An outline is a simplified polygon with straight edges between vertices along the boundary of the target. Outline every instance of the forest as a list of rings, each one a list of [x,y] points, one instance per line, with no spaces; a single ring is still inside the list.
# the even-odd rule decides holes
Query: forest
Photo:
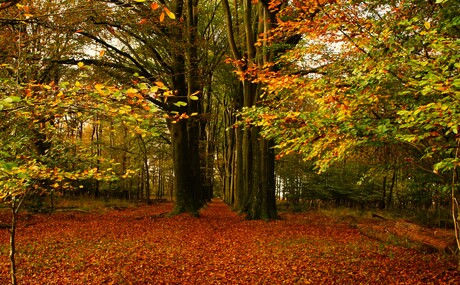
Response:
[[[456,284],[460,278],[460,223],[458,167],[460,163],[460,4],[458,0],[307,0],[186,0],[0,0],[0,282],[15,284],[215,284],[352,284],[358,282],[377,284]],[[369,234],[368,216],[372,213],[374,219],[405,225],[449,233],[452,242],[448,253],[421,253],[412,246],[408,249],[388,237],[375,241],[377,234]],[[379,272],[379,264],[387,266]]]

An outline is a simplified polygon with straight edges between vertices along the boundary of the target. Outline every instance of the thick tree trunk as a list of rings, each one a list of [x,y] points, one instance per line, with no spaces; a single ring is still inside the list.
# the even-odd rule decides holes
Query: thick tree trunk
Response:
[[[171,118],[169,124],[171,136],[174,170],[174,187],[176,200],[173,214],[177,214],[185,212],[189,213],[193,215],[198,215],[199,210],[204,203],[205,199],[202,189],[200,163],[199,143],[200,131],[200,121],[190,114],[201,112],[198,100],[190,100],[190,96],[200,90],[199,79],[197,50],[195,45],[196,39],[197,15],[195,14],[197,2],[189,0],[185,2],[176,1],[176,14],[181,15],[185,12],[186,18],[184,30],[179,30],[176,36],[177,41],[182,41],[186,39],[187,45],[182,52],[178,52],[174,54],[173,73],[173,86],[176,96],[169,101],[172,111],[176,111],[179,116],[184,115],[191,116],[188,118]],[[187,106],[178,107],[173,104],[179,101],[187,101]]]
[[[234,205],[236,209],[246,213],[248,219],[270,219],[277,218],[275,188],[274,161],[274,154],[270,143],[260,136],[258,129],[254,126],[247,126],[244,130],[239,129],[237,133],[236,144],[233,149],[236,153],[236,180],[234,186]],[[244,33],[244,42],[238,43],[235,35],[232,14],[228,0],[223,0],[223,6],[227,23],[227,32],[231,51],[234,60],[244,64],[235,65],[239,72],[244,75],[251,67],[262,66],[272,60],[274,53],[264,48],[268,42],[263,42],[263,48],[256,44],[257,35],[267,33],[275,22],[275,14],[269,10],[267,2],[261,1],[257,4],[249,0],[242,1],[243,5],[242,14]],[[250,78],[255,75],[248,73],[242,83],[242,94],[235,97],[235,102],[240,102],[237,108],[257,106],[262,91],[259,85],[254,83]],[[256,14],[253,8],[258,9]],[[238,9],[235,14],[238,15]]]
[[[202,205],[201,176],[199,164],[198,142],[198,138],[195,130],[196,126],[188,126],[192,123],[186,119],[171,123],[171,141],[173,150],[174,172],[174,185],[176,201],[175,202],[175,208],[173,212],[175,214],[186,212],[190,213],[194,215],[198,215],[198,211]]]
[[[252,127],[251,133],[252,137],[251,139],[253,156],[251,169],[252,177],[250,177],[252,185],[246,192],[247,197],[247,207],[246,211],[248,219],[273,219],[277,218],[274,167],[274,152],[269,141],[259,137],[259,131],[256,127]]]

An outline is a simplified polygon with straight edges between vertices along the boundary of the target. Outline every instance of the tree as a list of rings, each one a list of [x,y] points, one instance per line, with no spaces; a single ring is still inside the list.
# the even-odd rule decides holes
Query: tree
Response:
[[[235,1],[233,14],[228,0],[223,2],[224,9],[227,21],[227,32],[233,61],[241,81],[241,86],[233,104],[237,110],[257,106],[264,95],[263,85],[255,71],[260,67],[270,65],[275,57],[282,53],[283,49],[268,45],[268,34],[276,25],[276,16],[283,3],[264,1],[249,1],[243,1],[243,7],[239,7],[239,2]],[[274,154],[271,141],[266,139],[259,135],[259,127],[246,126],[235,129],[235,134],[230,136],[229,153],[234,152],[233,159],[236,163],[232,170],[236,173],[228,183],[227,187],[231,193],[227,200],[232,201],[235,208],[246,213],[249,219],[269,219],[277,217],[275,193],[274,166]],[[296,38],[287,38],[280,41],[281,43],[296,42]],[[240,33],[244,37],[244,41],[236,41]],[[226,157],[230,159],[230,154]]]
[[[62,129],[70,127],[59,121],[79,109],[75,102],[77,96],[81,103],[83,98],[89,99],[94,96],[86,97],[78,86],[67,88],[65,83],[59,87],[54,88],[48,85],[31,84],[27,85],[20,85],[1,77],[1,86],[8,90],[0,102],[0,137],[2,138],[0,148],[0,197],[2,202],[10,205],[12,219],[10,227],[10,253],[12,284],[16,284],[15,267],[15,239],[17,215],[24,200],[35,194],[44,195],[73,188],[72,181],[89,179],[106,180],[117,179],[108,171],[95,168],[82,170],[70,168],[68,162],[77,161],[85,157],[78,155],[74,156],[72,151],[75,141],[70,137],[66,136]],[[44,153],[36,144],[36,137],[45,137],[48,144]],[[40,120],[44,117],[51,118],[46,121]],[[91,100],[94,104],[97,100]]]
[[[139,81],[150,86],[150,91],[145,98],[155,104],[168,115],[167,120],[171,138],[175,175],[176,207],[174,213],[187,212],[195,214],[212,193],[203,192],[199,142],[205,132],[206,117],[202,115],[204,111],[203,106],[206,94],[205,90],[213,71],[223,54],[223,49],[209,52],[208,46],[215,47],[213,31],[209,22],[215,17],[216,2],[202,4],[199,15],[198,10],[199,1],[179,1],[152,3],[141,1],[132,2],[116,1],[106,1],[92,4],[88,9],[86,25],[76,32],[105,50],[105,60],[85,58],[80,61],[96,66],[107,71],[121,82],[129,83],[126,79],[136,74]],[[70,58],[60,63],[75,64],[79,60]],[[207,22],[200,24],[199,19],[203,19]]]
[[[459,28],[458,15],[459,7],[456,1],[406,1],[402,2],[384,1],[364,1],[341,2],[318,1],[313,3],[304,3],[283,11],[273,38],[283,38],[291,34],[303,35],[303,43],[279,59],[276,64],[282,67],[279,73],[265,68],[263,78],[268,87],[266,106],[249,110],[246,120],[262,127],[265,136],[276,140],[281,156],[291,152],[301,153],[307,159],[314,159],[319,171],[325,171],[329,166],[362,149],[388,146],[392,148],[409,147],[413,149],[404,160],[426,170],[437,179],[437,183],[450,186],[451,180],[445,171],[454,171],[458,163],[456,155],[458,132],[458,108],[459,76],[458,67],[459,49],[458,32]],[[454,224],[458,225],[456,210],[452,210]],[[453,206],[457,199],[453,193]],[[312,16],[311,11],[318,11]],[[282,95],[282,101],[277,100]]]

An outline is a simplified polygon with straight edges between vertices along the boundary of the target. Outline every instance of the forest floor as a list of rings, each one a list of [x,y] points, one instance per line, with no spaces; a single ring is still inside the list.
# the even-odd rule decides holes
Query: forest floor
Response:
[[[198,219],[185,214],[170,218],[163,215],[173,208],[170,203],[119,210],[83,212],[59,212],[51,214],[23,215],[18,227],[17,242],[18,284],[460,284],[460,276],[456,270],[456,261],[452,255],[437,253],[423,253],[366,237],[344,222],[315,213],[281,214],[282,219],[274,221],[248,221],[230,210],[221,200],[215,200],[204,209]],[[7,230],[0,230],[0,284],[9,284],[8,235]],[[6,221],[9,213],[3,212],[0,216],[0,221]]]

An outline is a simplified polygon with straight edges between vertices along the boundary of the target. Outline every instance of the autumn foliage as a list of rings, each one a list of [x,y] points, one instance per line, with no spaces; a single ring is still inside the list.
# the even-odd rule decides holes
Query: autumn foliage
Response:
[[[421,254],[409,249],[369,239],[347,224],[315,213],[299,214],[283,214],[282,219],[270,222],[248,221],[233,212],[222,201],[214,201],[196,218],[184,214],[169,218],[162,214],[172,209],[173,205],[168,203],[158,205],[90,213],[70,212],[20,217],[18,238],[18,280],[20,284],[359,284],[456,284],[460,277],[455,270],[455,262],[448,257],[437,254]],[[7,231],[1,231],[0,283],[8,283],[8,262],[5,252],[8,248]],[[7,214],[1,214],[1,220],[7,219]]]

